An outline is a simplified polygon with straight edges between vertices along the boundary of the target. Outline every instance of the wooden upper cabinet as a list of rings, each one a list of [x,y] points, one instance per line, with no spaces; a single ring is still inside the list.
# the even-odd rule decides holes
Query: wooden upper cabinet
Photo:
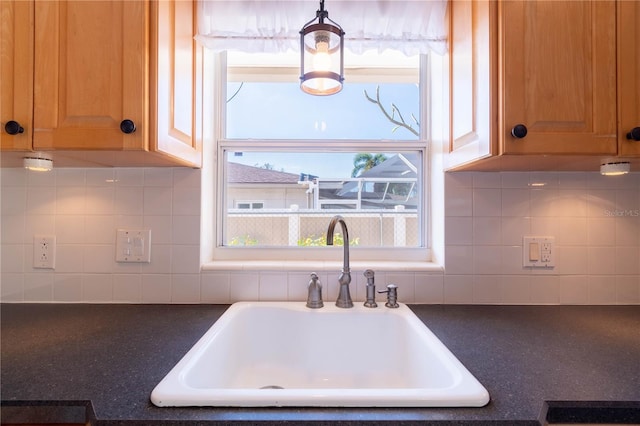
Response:
[[[16,152],[2,157],[2,165],[16,166],[25,151],[51,151],[57,165],[133,166],[176,165],[200,167],[202,163],[202,47],[195,44],[196,1],[175,0],[147,1],[110,0],[82,1],[4,1],[0,2],[2,22],[1,33],[1,150]],[[19,122],[25,131],[10,136],[3,128],[8,121]]]
[[[450,142],[448,162],[458,164],[491,155],[494,150],[492,144],[496,139],[496,126],[492,124],[496,121],[497,101],[495,94],[497,76],[496,65],[497,28],[496,30],[497,7],[495,2],[486,0],[474,1],[457,0],[449,3],[451,10],[449,14],[450,24],[449,64],[450,76],[449,92],[450,102]]]
[[[450,6],[449,78],[450,84],[450,114],[451,124],[446,169],[454,170],[597,170],[603,161],[624,161],[613,158],[625,158],[635,167],[640,166],[640,142],[627,139],[627,134],[640,126],[640,23],[640,1],[455,0]],[[515,126],[526,128],[526,136],[515,137],[512,133]]]
[[[145,150],[148,138],[148,53],[149,14],[147,1],[35,1],[34,129],[33,146],[35,150]],[[132,120],[137,130],[127,134],[120,129],[122,120]]]
[[[616,3],[597,1],[499,1],[500,52],[499,59],[500,131],[502,154],[617,154],[616,121]],[[527,127],[526,137],[517,138],[511,135],[513,127],[520,124]]]
[[[151,110],[154,114],[155,124],[151,129],[151,149],[182,160],[196,167],[200,167],[202,162],[202,47],[198,46],[193,38],[196,33],[196,1],[153,1],[151,5],[152,26],[151,37],[152,52],[151,57]]]
[[[619,153],[623,156],[640,156],[640,141],[631,140],[627,138],[627,134],[634,128],[640,128],[640,25],[640,1],[620,1],[618,5],[618,112],[619,116],[618,129]]]
[[[32,133],[33,87],[32,83],[33,75],[33,52],[34,2],[1,0],[0,6],[0,120],[2,128],[0,130],[0,148],[4,151],[23,151],[31,149]],[[6,124],[12,121],[17,122],[22,129],[22,133],[10,134],[5,131]]]

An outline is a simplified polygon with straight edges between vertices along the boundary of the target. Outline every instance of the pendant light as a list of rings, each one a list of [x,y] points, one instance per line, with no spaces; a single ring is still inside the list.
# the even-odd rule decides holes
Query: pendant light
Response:
[[[301,68],[300,72],[301,88],[306,93],[323,96],[338,93],[342,88],[344,78],[343,73],[343,64],[344,32],[338,24],[328,18],[328,13],[324,8],[324,0],[320,0],[320,9],[316,11],[316,17],[304,25],[300,32],[301,56]]]

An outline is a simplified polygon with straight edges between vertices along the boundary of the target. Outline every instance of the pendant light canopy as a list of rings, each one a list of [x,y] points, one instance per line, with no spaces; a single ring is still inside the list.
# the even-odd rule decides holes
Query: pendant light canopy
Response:
[[[316,17],[303,26],[300,32],[301,58],[301,68],[300,72],[301,88],[304,92],[315,95],[331,95],[339,92],[342,88],[344,78],[343,74],[344,46],[344,32],[338,24],[328,18],[328,12],[324,10],[324,0],[320,0],[320,9],[316,11]]]

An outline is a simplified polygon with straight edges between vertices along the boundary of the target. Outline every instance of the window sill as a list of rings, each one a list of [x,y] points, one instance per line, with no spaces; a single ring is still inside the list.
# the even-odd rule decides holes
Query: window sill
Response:
[[[316,272],[332,271],[341,270],[343,262],[333,261],[246,261],[224,260],[226,261],[213,261],[205,263],[201,266],[202,271],[251,271],[255,272],[270,271],[286,271],[290,272],[303,271],[307,272],[311,271]],[[409,272],[443,272],[444,269],[442,265],[431,262],[425,262],[411,261],[407,262],[397,261],[352,261],[350,265],[351,270],[361,271],[367,269],[372,269],[376,271]]]

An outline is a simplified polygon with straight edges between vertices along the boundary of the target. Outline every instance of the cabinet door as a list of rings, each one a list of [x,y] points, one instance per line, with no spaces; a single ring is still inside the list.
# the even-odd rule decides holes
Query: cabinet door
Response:
[[[202,49],[194,40],[196,24],[196,1],[158,1],[151,4],[152,27],[151,46],[153,46],[151,57],[151,113],[155,120],[151,127],[151,150],[167,155],[186,165],[200,167],[202,163]]]
[[[497,32],[496,28],[497,10],[496,2],[484,0],[458,0],[450,3],[449,85],[450,89],[450,138],[449,155],[447,159],[447,167],[453,167],[480,159],[497,153],[496,144],[497,109],[496,94],[497,77],[496,63]]]
[[[634,127],[640,127],[640,25],[640,1],[620,1],[618,5],[618,89],[619,127],[618,131],[619,145],[619,155],[624,156],[640,156],[640,141],[628,140],[626,136]]]
[[[34,5],[34,1],[9,1],[1,0],[0,6],[0,119],[2,127],[0,131],[0,149],[7,150],[27,151],[32,149],[32,123],[33,93]],[[8,121],[16,121],[23,128],[23,132],[14,135],[8,134],[5,130],[5,126]]]
[[[503,154],[617,154],[616,125],[616,3],[600,1],[500,1],[501,54],[500,73],[501,100],[500,117],[500,135]],[[524,124],[529,132],[520,140],[511,135],[511,129],[518,124]]]
[[[36,149],[114,150],[147,149],[148,49],[148,3],[143,1],[108,1],[35,1],[34,129],[33,144]],[[127,135],[120,130],[120,122],[125,119],[133,120],[137,129]]]

